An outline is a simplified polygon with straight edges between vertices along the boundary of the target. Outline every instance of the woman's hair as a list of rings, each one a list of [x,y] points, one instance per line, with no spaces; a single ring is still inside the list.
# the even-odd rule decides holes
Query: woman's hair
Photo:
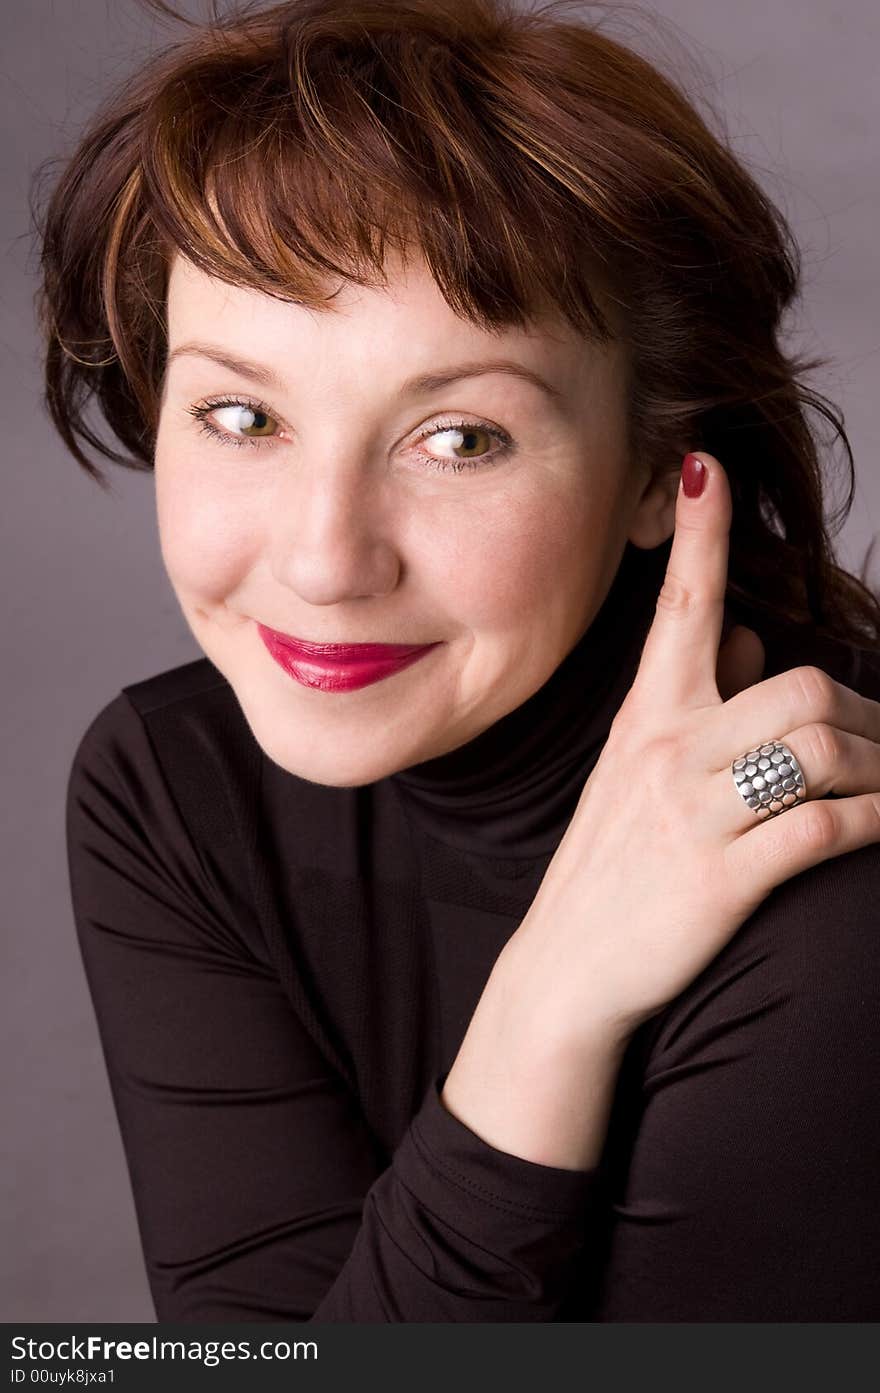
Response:
[[[190,31],[125,80],[103,105],[65,163],[42,214],[38,315],[45,342],[45,405],[68,450],[101,487],[109,487],[78,441],[127,468],[152,469],[167,346],[165,305],[170,265],[176,252],[216,278],[312,308],[333,308],[327,284],[339,276],[363,286],[384,285],[386,248],[422,254],[450,308],[488,332],[526,325],[548,300],[586,340],[602,345],[618,334],[627,348],[627,448],[656,474],[679,469],[684,449],[708,450],[723,463],[733,494],[728,597],[763,615],[868,647],[880,639],[880,597],[834,562],[830,540],[850,511],[855,486],[853,458],[840,410],[798,378],[829,360],[790,357],[779,344],[780,318],[800,291],[800,255],[787,221],[671,78],[558,0],[531,9],[510,0],[292,0],[267,6],[244,5],[196,25],[158,0],[144,1]],[[825,519],[825,486],[808,407],[829,421],[846,449],[850,493],[831,526]],[[101,441],[84,419],[92,397],[130,459]],[[602,314],[603,295],[616,307],[617,329]]]

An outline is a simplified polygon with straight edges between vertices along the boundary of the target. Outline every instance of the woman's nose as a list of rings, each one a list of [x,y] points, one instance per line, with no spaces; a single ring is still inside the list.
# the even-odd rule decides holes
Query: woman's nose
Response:
[[[368,477],[368,471],[358,465],[336,463],[320,470],[302,470],[277,504],[280,514],[272,523],[279,579],[296,590],[308,603],[327,604],[362,596],[390,593],[398,583],[401,563],[393,533],[393,518],[380,483]]]

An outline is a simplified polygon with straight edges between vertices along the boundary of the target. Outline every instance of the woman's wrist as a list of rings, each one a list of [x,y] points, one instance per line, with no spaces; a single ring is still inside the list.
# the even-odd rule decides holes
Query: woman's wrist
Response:
[[[543,1022],[528,999],[527,984],[503,952],[490,975],[457,1055],[448,1073],[439,1098],[448,1111],[489,1145],[532,1162],[564,1169],[588,1171],[597,1165],[603,1149],[614,1092],[627,1041],[625,1037],[598,1020],[594,1029],[583,1023],[576,1039],[561,1038],[552,1017],[553,1003],[549,1001]]]

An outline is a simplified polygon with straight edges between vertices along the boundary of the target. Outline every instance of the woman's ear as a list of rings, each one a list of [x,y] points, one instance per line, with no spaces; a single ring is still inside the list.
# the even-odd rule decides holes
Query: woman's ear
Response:
[[[678,465],[671,469],[654,475],[644,486],[635,506],[630,522],[628,538],[634,546],[648,550],[656,548],[672,536],[674,528],[676,499],[682,467]]]

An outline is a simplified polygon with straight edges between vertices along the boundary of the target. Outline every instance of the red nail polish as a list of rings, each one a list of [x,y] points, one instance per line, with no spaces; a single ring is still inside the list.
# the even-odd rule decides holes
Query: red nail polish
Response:
[[[685,495],[689,498],[699,497],[702,492],[707,474],[706,466],[693,454],[689,453],[684,457],[681,474],[682,484]]]

